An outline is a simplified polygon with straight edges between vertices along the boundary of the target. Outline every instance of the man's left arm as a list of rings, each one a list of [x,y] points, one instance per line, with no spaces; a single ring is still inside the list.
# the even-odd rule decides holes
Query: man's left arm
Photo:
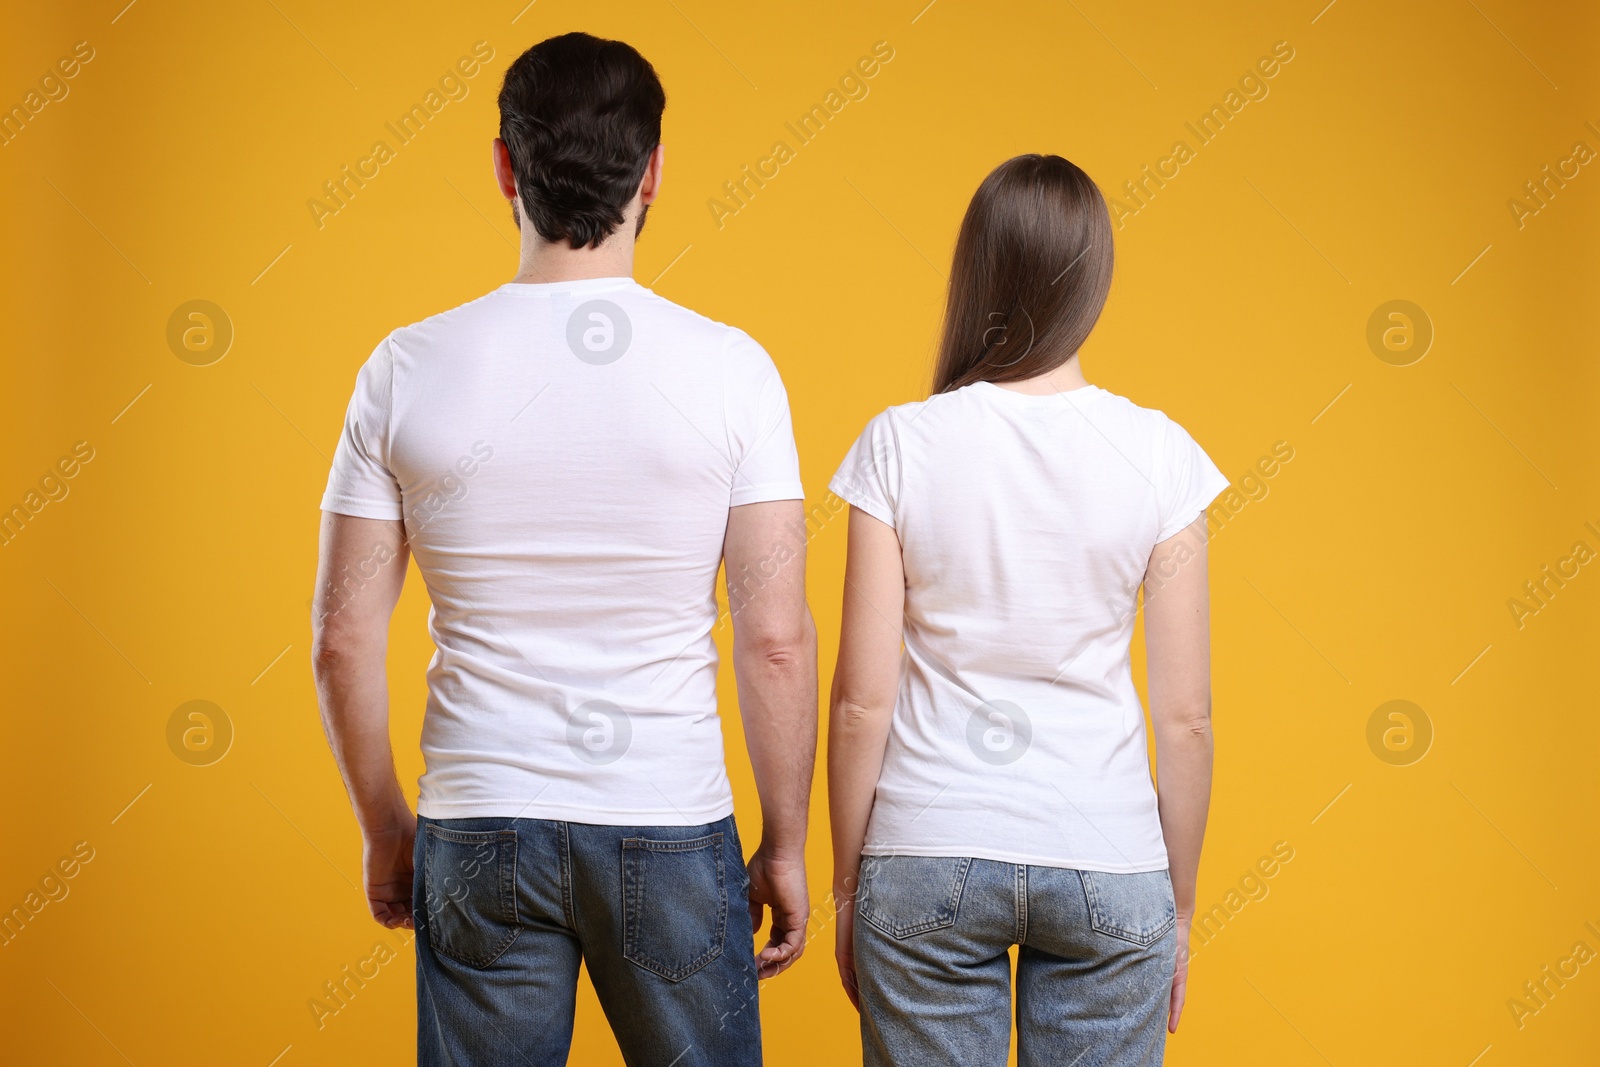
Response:
[[[403,520],[375,520],[324,512],[320,532],[318,569],[312,619],[313,633],[312,660],[323,724],[363,835],[365,890],[373,917],[385,927],[412,927],[412,849],[416,822],[398,782],[388,730],[388,695],[386,669],[388,626],[404,582],[409,555]]]
[[[802,499],[783,499],[730,507],[724,551],[733,633],[733,659],[740,711],[762,813],[762,841],[748,862],[752,934],[759,928],[764,907],[772,910],[769,942],[758,954],[758,976],[766,980],[791,966],[804,950],[810,909],[805,867],[805,848],[817,737],[816,631],[805,597],[805,540],[793,532],[806,529]]]

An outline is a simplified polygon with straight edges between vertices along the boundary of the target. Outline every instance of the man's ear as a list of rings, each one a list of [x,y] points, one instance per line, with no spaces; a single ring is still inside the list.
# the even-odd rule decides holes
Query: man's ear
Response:
[[[640,195],[642,205],[649,205],[658,197],[662,179],[664,156],[664,145],[658,144],[653,151],[641,182]]]
[[[497,184],[503,196],[508,200],[516,201],[517,195],[516,179],[508,147],[501,138],[495,137],[492,144],[492,159],[494,172]]]

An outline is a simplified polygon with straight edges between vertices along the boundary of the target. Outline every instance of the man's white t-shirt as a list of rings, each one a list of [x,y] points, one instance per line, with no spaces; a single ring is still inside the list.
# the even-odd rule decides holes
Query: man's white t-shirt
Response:
[[[390,334],[359,371],[321,508],[344,515],[405,522],[409,545],[431,597],[429,627],[437,650],[429,665],[419,812],[429,818],[522,817],[617,825],[694,825],[718,820],[733,811],[717,706],[716,583],[730,507],[803,496],[785,388],[768,354],[745,333],[684,309],[624,277],[504,286],[478,299]],[[343,582],[358,597],[360,575]]]
[[[1017,863],[1116,872],[1158,871],[1168,866],[1147,755],[1144,712],[1132,680],[1129,651],[1139,589],[1155,545],[1185,529],[1229,483],[1192,438],[1170,418],[1094,386],[1035,396],[981,383],[887,410],[870,422],[829,485],[839,497],[897,530],[905,566],[904,657],[896,707],[866,839],[868,855],[968,856]]]

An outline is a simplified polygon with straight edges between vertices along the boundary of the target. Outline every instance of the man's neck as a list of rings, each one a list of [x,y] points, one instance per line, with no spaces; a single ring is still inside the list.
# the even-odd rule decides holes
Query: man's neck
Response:
[[[622,235],[633,228],[626,223],[598,246],[573,249],[565,242],[548,242],[524,225],[519,271],[512,281],[516,283],[548,283],[608,277],[633,277],[634,243]]]

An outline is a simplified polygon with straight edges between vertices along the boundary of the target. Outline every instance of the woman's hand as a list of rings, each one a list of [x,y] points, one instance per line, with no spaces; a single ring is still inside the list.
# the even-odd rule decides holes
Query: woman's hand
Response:
[[[854,953],[854,899],[842,895],[835,889],[836,913],[836,945],[835,954],[842,985],[853,1006],[859,1011],[860,1007]]]
[[[1189,955],[1189,938],[1192,922],[1192,915],[1178,914],[1176,922],[1176,963],[1170,997],[1168,1029],[1170,1033],[1176,1033],[1185,1002]]]

